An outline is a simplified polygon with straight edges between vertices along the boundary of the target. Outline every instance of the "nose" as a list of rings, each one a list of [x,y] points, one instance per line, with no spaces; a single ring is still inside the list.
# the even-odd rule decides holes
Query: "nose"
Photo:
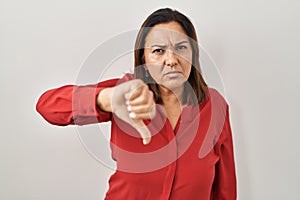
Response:
[[[164,64],[167,66],[172,67],[176,66],[178,63],[177,57],[175,53],[173,53],[175,52],[171,50],[167,50],[165,54]]]

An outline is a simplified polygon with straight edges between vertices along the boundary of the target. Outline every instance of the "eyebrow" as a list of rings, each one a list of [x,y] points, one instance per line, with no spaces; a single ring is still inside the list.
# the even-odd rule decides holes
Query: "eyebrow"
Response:
[[[184,41],[177,43],[176,46],[186,43],[190,43],[187,41]]]
[[[154,47],[165,48],[168,46],[166,45],[160,45],[156,44],[151,46],[153,48]],[[190,43],[187,41],[182,41],[180,42],[175,44],[175,46],[178,46],[185,43]]]
[[[160,45],[154,44],[156,45],[152,45],[151,48],[156,47],[162,48],[166,48],[166,45]]]

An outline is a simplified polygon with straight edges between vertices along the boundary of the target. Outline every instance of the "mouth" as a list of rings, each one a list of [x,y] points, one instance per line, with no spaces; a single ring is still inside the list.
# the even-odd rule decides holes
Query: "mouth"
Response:
[[[172,78],[175,78],[179,76],[181,76],[182,73],[179,71],[172,71],[164,73],[164,77],[165,76]]]

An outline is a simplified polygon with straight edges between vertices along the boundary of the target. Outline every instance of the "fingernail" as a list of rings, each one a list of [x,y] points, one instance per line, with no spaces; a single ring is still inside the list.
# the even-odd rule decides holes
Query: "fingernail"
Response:
[[[146,145],[150,143],[151,139],[152,138],[143,138],[143,144]]]
[[[132,109],[131,106],[127,106],[127,109],[129,112],[133,110]]]
[[[136,117],[136,114],[132,112],[130,114],[129,112],[129,117],[133,119]]]
[[[129,106],[129,100],[127,98],[125,101],[125,104]]]
[[[128,93],[125,94],[125,98],[127,101],[130,97],[130,94]]]

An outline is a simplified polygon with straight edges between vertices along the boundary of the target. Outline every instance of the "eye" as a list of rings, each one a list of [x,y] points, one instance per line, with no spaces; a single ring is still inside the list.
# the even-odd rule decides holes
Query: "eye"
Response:
[[[156,49],[155,49],[151,52],[157,54],[162,54],[164,51],[164,49],[160,48]]]
[[[183,45],[180,45],[176,47],[176,50],[182,50],[187,49],[187,46]]]

